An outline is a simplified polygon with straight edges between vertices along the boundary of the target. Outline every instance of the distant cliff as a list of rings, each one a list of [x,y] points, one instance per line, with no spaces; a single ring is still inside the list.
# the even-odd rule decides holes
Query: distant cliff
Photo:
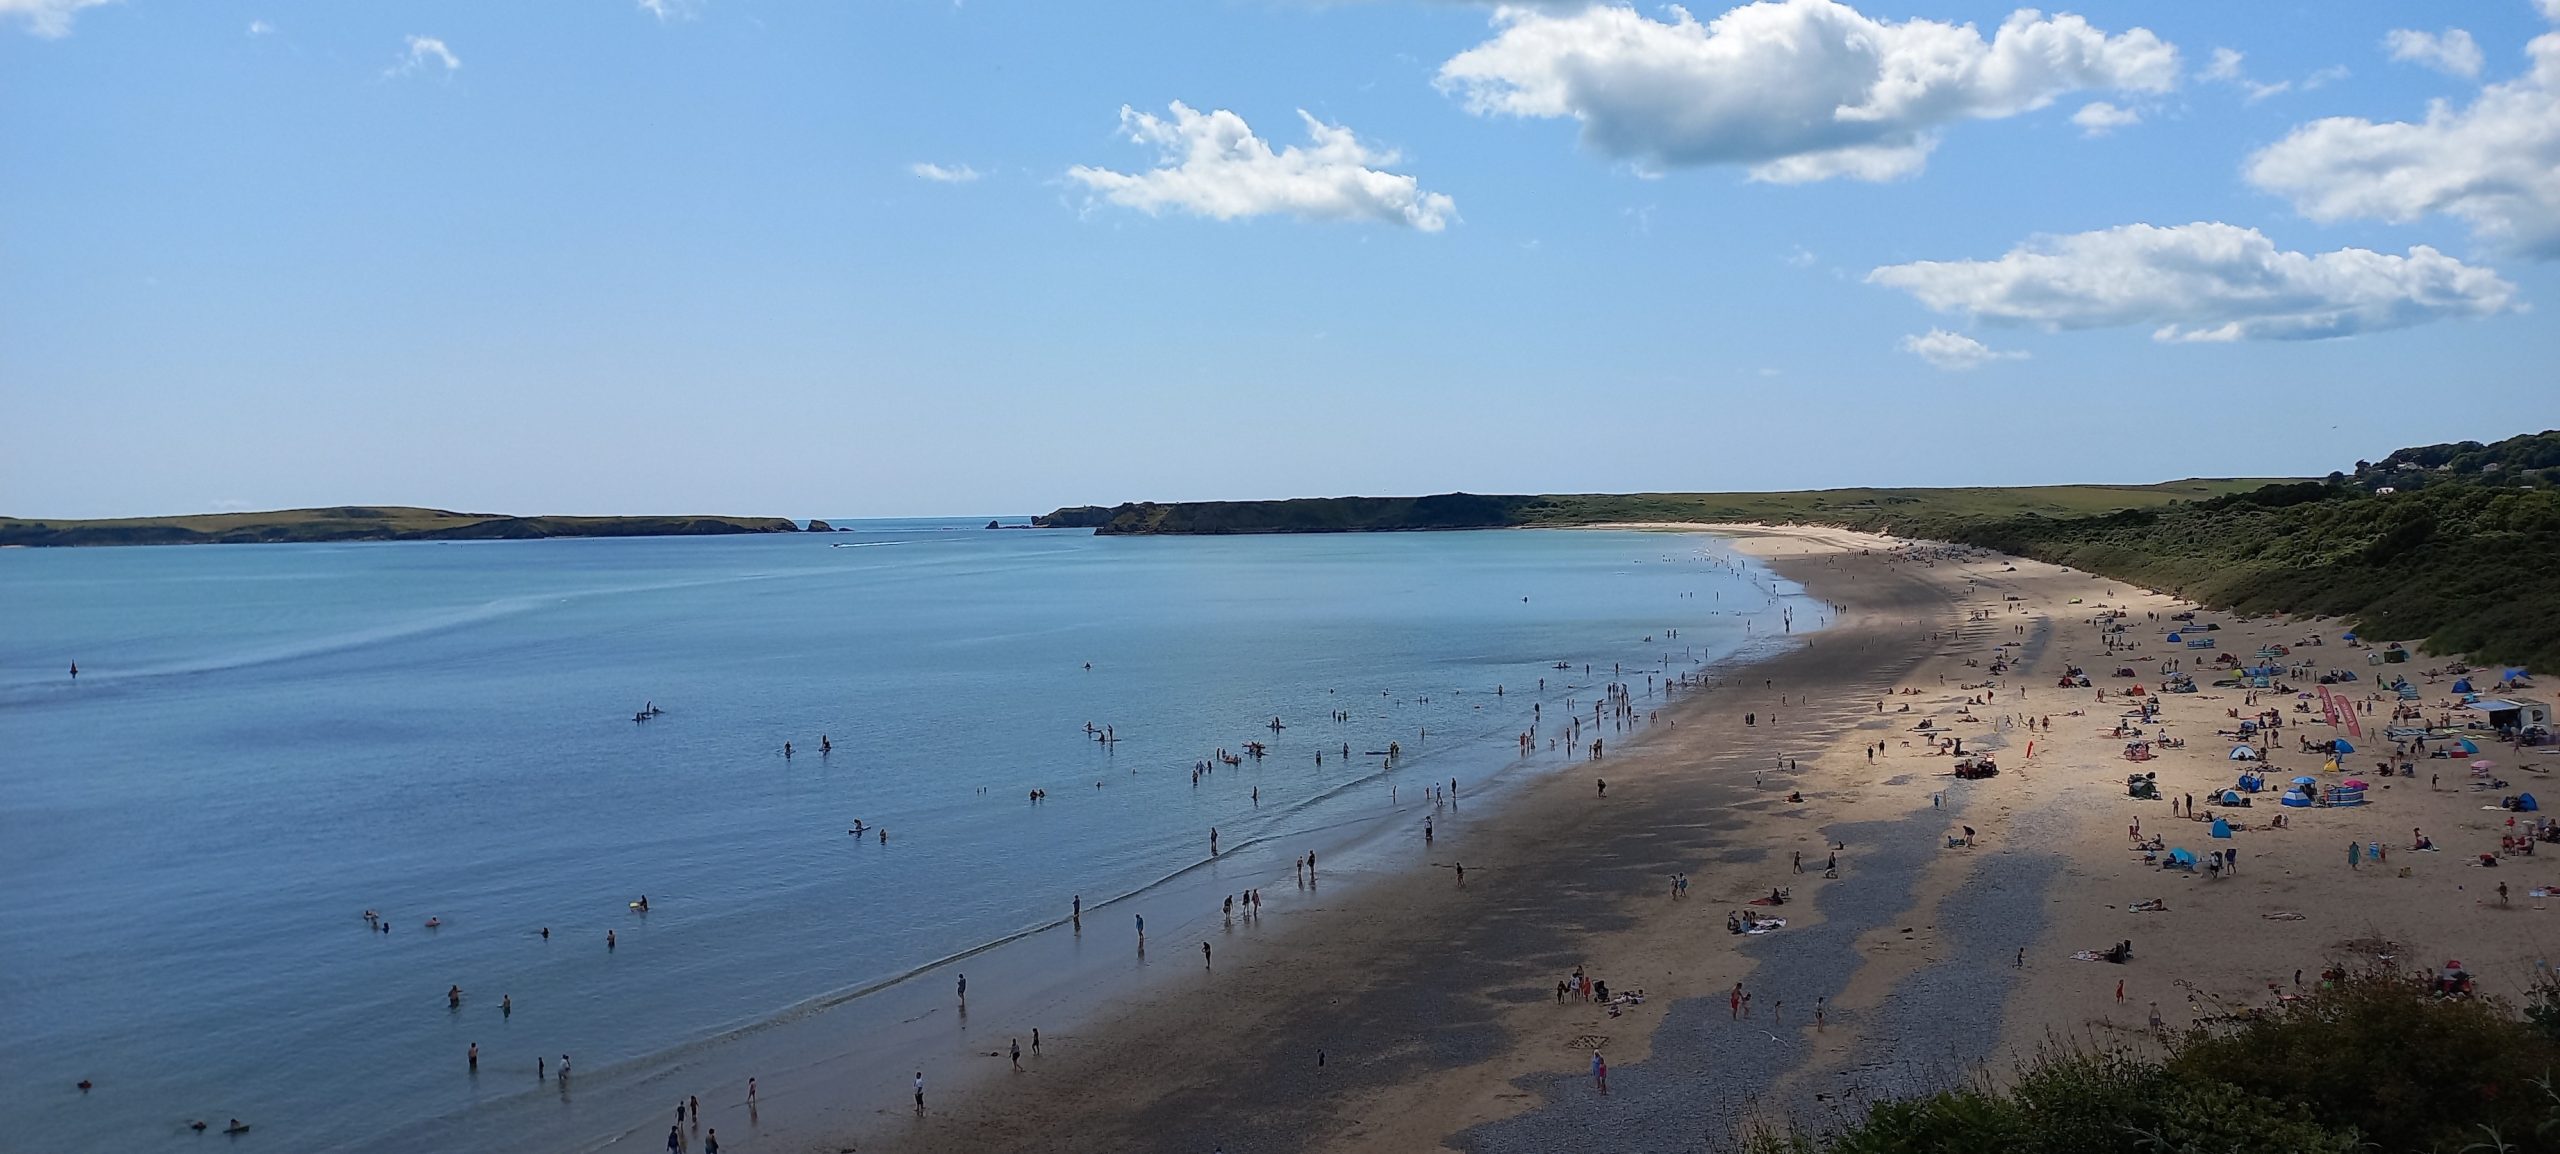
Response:
[[[1604,524],[1705,522],[1834,524],[1873,529],[1941,523],[1950,518],[2029,515],[2078,516],[2216,497],[2262,486],[2267,479],[2199,479],[2138,486],[2081,485],[2008,488],[1855,489],[1762,493],[1686,493],[1487,495],[1456,493],[1415,497],[1332,497],[1264,501],[1150,502],[1062,508],[1037,522],[1045,528],[1092,528],[1102,535],[1185,535],[1407,531]]]
[[[423,508],[350,506],[264,512],[99,520],[0,519],[0,546],[76,546],[408,540],[470,540],[718,535],[799,531],[796,522],[783,518],[699,516],[631,516],[627,517],[519,516],[465,513]]]

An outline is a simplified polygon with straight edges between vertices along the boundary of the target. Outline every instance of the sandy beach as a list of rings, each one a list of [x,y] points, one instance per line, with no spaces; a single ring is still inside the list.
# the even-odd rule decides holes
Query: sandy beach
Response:
[[[2212,652],[2160,641],[2182,603],[2058,567],[1832,530],[1716,527],[1841,612],[1803,646],[1673,701],[1636,699],[1645,734],[1475,814],[1459,804],[1409,864],[1337,900],[1311,894],[1259,940],[1028,1058],[923,1112],[847,1105],[833,1149],[1357,1151],[1706,1150],[1726,1145],[1742,1118],[1817,1128],[1869,1098],[1942,1086],[2056,1039],[2139,1040],[2156,1005],[2165,1027],[2261,1005],[2328,966],[2390,957],[2411,968],[2461,959],[2491,992],[2516,993],[2542,955],[2545,858],[2508,858],[2482,869],[2507,819],[2460,761],[2419,759],[2416,778],[2374,778],[2389,706],[2377,704],[2347,765],[2376,781],[2365,807],[2277,810],[2272,789],[2229,815],[2241,832],[2222,842],[2160,802],[2126,797],[2126,772],[2156,772],[2165,798],[2232,785],[2228,710],[2281,709],[2288,723],[2266,746],[2274,782],[2322,768],[2296,741],[2332,733],[2282,693],[2243,708],[2238,690],[2166,695],[2153,735],[2185,740],[2135,765],[2115,729],[2131,686],[2156,687],[2165,660],[2198,672],[2216,655],[2295,645],[2288,661],[2359,673],[2343,690],[2361,703],[2379,672],[2418,674],[2442,661],[2371,667],[2333,623],[2237,622],[2215,613]],[[2173,846],[2240,851],[2232,877],[2159,870],[2127,838],[2134,822]],[[1726,919],[1772,889],[1788,890],[1783,930],[1737,936]],[[1555,991],[1576,968],[1644,1002],[1609,1008]],[[1940,738],[1998,759],[1998,777],[1958,781]],[[2530,789],[2541,773],[2491,749],[2513,790]],[[2128,938],[2135,952],[2124,966],[2071,959]],[[2348,841],[2386,846],[2388,861],[2347,867]],[[2105,608],[2127,612],[2112,655],[2101,631]],[[1588,1076],[1595,1049],[1611,1068],[1606,1097]],[[2408,852],[2412,827],[2424,829],[2442,852]],[[2423,698],[2432,718],[2448,701],[2441,676]],[[2055,685],[2072,665],[2090,674],[2090,689]],[[2128,912],[2156,897],[2166,912]]]

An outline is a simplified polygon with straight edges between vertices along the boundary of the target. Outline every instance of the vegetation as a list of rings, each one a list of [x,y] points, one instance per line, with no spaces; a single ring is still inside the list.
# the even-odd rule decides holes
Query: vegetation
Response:
[[[2321,480],[2197,479],[2156,485],[1949,489],[1854,489],[1773,493],[1324,498],[1288,501],[1126,505],[1059,510],[1042,524],[1092,526],[1104,534],[1322,532],[1688,522],[1823,524],[1968,544],[2061,564],[2238,611],[2345,617],[2375,640],[2417,641],[2436,653],[2560,669],[2560,430],[2489,443],[2465,442],[2404,449]]]
[[[2047,1052],[2004,1087],[1983,1083],[1921,1097],[1879,1103],[1842,1131],[1823,1137],[1763,1137],[1748,1144],[1756,1154],[2219,1154],[2270,1151],[2316,1154],[2485,1154],[2496,1150],[2524,1154],[2560,1149],[2560,1096],[2553,1095],[2548,1075],[2560,1067],[2560,1040],[2498,999],[2438,998],[2425,981],[2389,970],[2349,976],[2282,1011],[2233,1025],[2197,1028],[2169,1039],[2166,1056],[2155,1058],[2125,1052]]]
[[[1864,488],[1774,493],[1679,493],[1524,495],[1449,494],[1406,498],[1349,497],[1237,502],[1146,503],[1062,508],[1037,522],[1045,527],[1089,527],[1106,534],[1198,534],[1381,531],[1693,522],[1825,523],[1883,530],[1914,519],[1936,521],[2038,514],[2053,517],[2093,514],[2248,491],[2269,483],[2268,479],[2195,479],[2144,486],[2080,485],[2005,488],[1879,489]]]
[[[0,546],[48,546],[298,542],[380,540],[438,540],[701,535],[797,531],[797,523],[781,518],[693,517],[519,517],[418,508],[350,506],[268,512],[103,520],[27,520],[0,517]]]

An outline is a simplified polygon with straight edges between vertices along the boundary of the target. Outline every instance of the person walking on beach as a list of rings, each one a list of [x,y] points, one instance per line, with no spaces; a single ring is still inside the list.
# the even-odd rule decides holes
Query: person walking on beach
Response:
[[[666,1140],[666,1149],[671,1152],[683,1150],[681,1126],[672,1126]]]
[[[917,1071],[914,1076],[914,1100],[916,1113],[922,1115],[925,1110],[925,1088],[924,1077],[921,1071]]]
[[[1209,831],[1210,854],[1214,858],[1218,853],[1218,832],[1216,827],[1211,827]]]
[[[2361,853],[2359,844],[2352,840],[2347,844],[2346,851],[2347,861],[2352,871],[2359,868],[2359,860]]]
[[[1202,945],[1204,960],[1204,968],[1211,968],[1211,963],[1212,951],[1211,944],[1203,940]]]
[[[695,1125],[699,1126],[701,1121],[701,1114],[698,1097],[688,1095],[688,1102],[692,1120]]]
[[[1011,1041],[1011,1064],[1015,1072],[1020,1072],[1022,1049],[1018,1038]]]
[[[1080,931],[1081,923],[1081,899],[1079,894],[1073,897],[1071,909],[1071,918],[1074,928]]]
[[[1607,1067],[1604,1057],[1595,1050],[1593,1054],[1591,1065],[1591,1073],[1597,1088],[1597,1092],[1603,1095],[1607,1095]]]
[[[1797,874],[1803,873],[1801,850],[1793,851],[1792,866],[1792,873]]]
[[[1140,949],[1143,951],[1144,941],[1144,921],[1142,913],[1135,916],[1135,927]]]
[[[719,1146],[715,1128],[707,1132],[704,1150],[705,1154],[718,1154]]]
[[[747,1092],[746,1096],[748,1103],[752,1106],[757,1102],[757,1079],[751,1076],[747,1084]]]
[[[965,1007],[967,985],[965,973],[958,975],[956,994],[959,1002]]]
[[[1738,982],[1733,986],[1729,995],[1729,1009],[1733,1020],[1739,1020],[1744,996],[1742,984]]]

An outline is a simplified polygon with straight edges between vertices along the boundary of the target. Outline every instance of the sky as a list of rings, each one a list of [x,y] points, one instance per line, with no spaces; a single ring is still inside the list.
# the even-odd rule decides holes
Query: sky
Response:
[[[1569,492],[2156,481],[2189,475],[2317,475],[2403,446],[2560,427],[2560,0],[2443,3],[2091,3],[2047,12],[1959,0],[1776,0],[1737,7],[1389,0],[444,0],[0,0],[0,515],[94,517],[361,503],[520,513],[711,513],[804,516],[1030,514],[1073,503],[1441,492]]]

